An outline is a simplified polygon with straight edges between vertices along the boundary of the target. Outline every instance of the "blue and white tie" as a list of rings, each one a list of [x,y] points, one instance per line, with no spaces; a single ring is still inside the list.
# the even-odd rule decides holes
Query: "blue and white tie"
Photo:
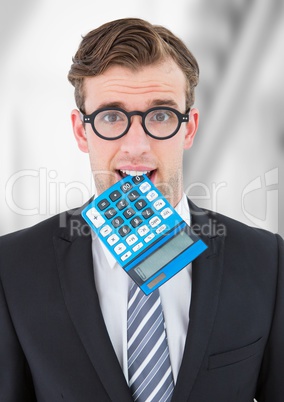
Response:
[[[138,286],[134,283],[129,294],[127,327],[128,359],[129,385],[133,396],[133,400],[139,402],[170,402],[174,387],[171,365],[162,309],[159,290],[156,290],[147,296],[142,292]]]

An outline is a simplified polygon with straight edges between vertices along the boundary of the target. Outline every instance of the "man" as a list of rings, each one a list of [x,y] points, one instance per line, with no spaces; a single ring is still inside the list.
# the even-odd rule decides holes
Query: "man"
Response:
[[[159,292],[166,326],[172,384],[171,392],[160,398],[154,389],[146,399],[136,400],[186,402],[225,402],[238,401],[281,402],[284,396],[282,376],[284,368],[284,322],[283,269],[284,247],[282,238],[265,231],[251,228],[223,216],[199,209],[184,196],[183,189],[182,164],[184,150],[191,148],[198,125],[198,111],[193,107],[195,87],[198,81],[198,66],[193,56],[181,41],[165,28],[152,25],[140,19],[123,19],[105,24],[84,37],[76,54],[68,78],[74,86],[78,110],[72,111],[72,125],[79,148],[89,156],[98,195],[128,174],[135,176],[145,173],[209,247],[205,252],[161,287]],[[129,402],[136,399],[128,369],[127,332],[127,302],[132,282],[82,220],[81,209],[57,216],[33,227],[2,238],[0,242],[1,307],[0,346],[0,400],[4,402],[56,401],[81,402],[98,401]],[[157,134],[151,125],[153,121],[165,124],[165,129]],[[176,119],[176,130],[168,129],[166,123],[171,118]],[[178,124],[179,115],[188,115],[188,121]]]

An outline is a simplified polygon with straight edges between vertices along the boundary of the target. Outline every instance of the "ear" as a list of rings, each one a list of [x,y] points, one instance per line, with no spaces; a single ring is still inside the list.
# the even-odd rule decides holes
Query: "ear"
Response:
[[[74,109],[71,113],[71,118],[74,135],[78,145],[79,149],[83,152],[87,153],[89,152],[87,138],[85,131],[85,129],[82,121],[81,118],[80,112],[78,110]]]
[[[185,137],[184,148],[185,149],[190,149],[193,144],[194,139],[198,128],[199,120],[199,113],[198,109],[194,108],[190,110],[189,121],[187,124],[187,129]]]

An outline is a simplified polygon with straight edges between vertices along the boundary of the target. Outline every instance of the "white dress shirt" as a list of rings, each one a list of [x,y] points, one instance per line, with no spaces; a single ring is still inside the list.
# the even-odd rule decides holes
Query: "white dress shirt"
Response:
[[[92,250],[95,281],[102,312],[108,333],[116,354],[125,376],[128,382],[127,353],[127,313],[128,295],[132,280],[119,265],[98,237],[92,231]],[[183,354],[189,319],[189,310],[191,298],[192,277],[191,264],[190,264],[159,288],[166,326],[169,348],[174,380],[176,382]],[[182,217],[190,226],[190,214],[187,200],[185,193],[175,209]]]

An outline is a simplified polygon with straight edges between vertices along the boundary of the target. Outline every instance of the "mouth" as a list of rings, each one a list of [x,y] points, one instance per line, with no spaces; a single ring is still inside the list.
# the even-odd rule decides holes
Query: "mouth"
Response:
[[[116,171],[122,180],[122,178],[124,178],[129,175],[132,176],[139,176],[146,175],[150,180],[154,178],[154,173],[155,175],[156,170],[118,170]]]

